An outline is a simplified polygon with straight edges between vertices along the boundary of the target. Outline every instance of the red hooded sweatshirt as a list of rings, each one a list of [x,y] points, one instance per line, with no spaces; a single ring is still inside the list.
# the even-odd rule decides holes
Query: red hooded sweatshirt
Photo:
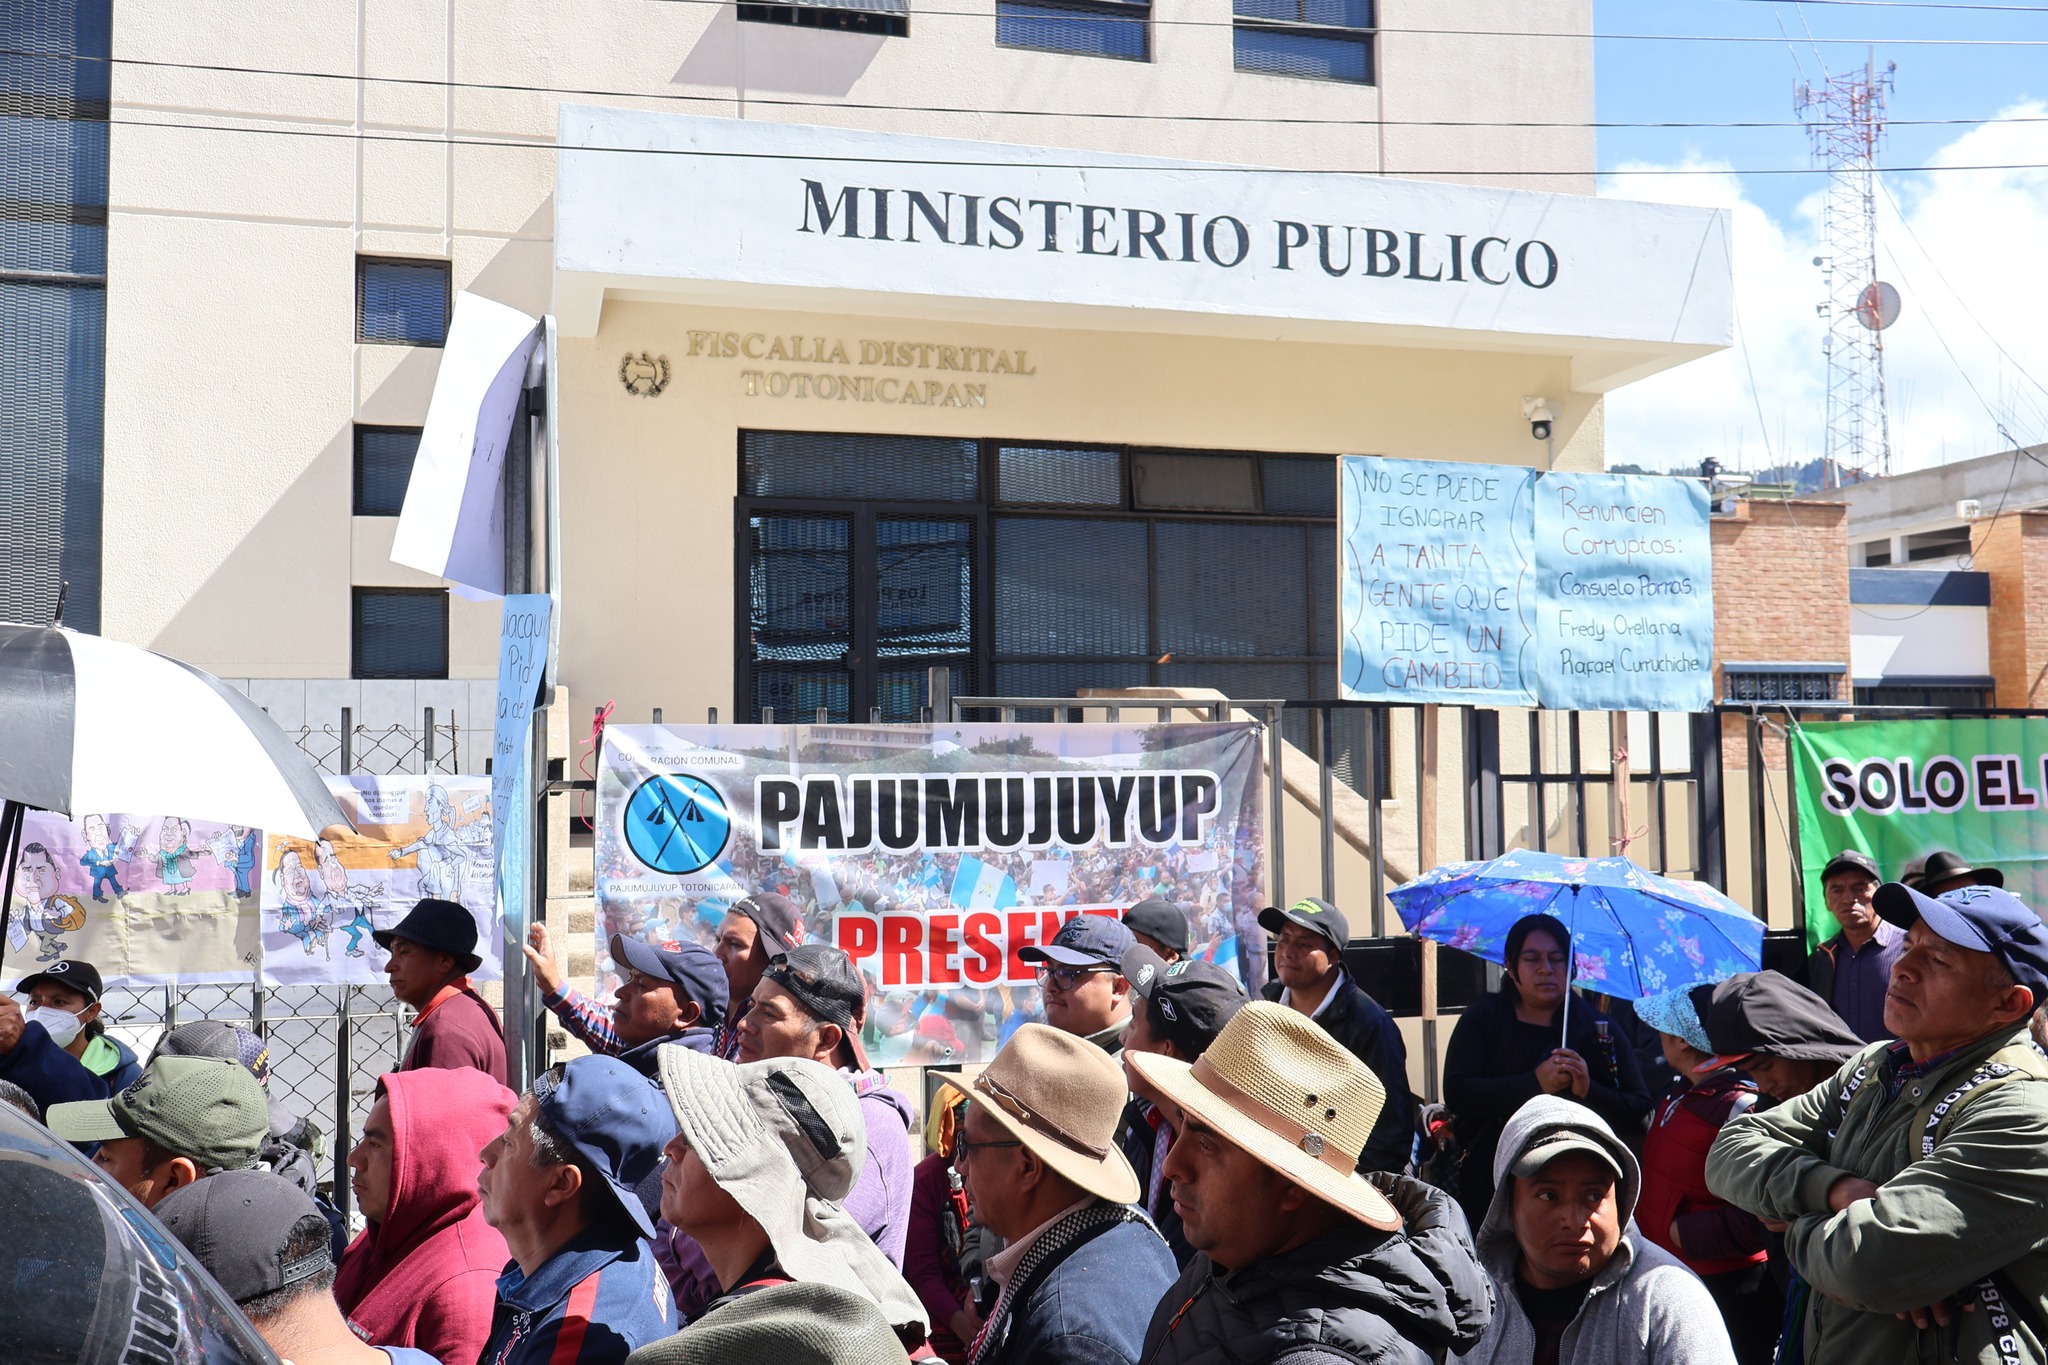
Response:
[[[466,1067],[388,1073],[380,1078],[379,1091],[387,1098],[393,1133],[391,1192],[385,1220],[372,1224],[348,1246],[338,1268],[333,1291],[344,1314],[376,1345],[415,1347],[444,1362],[474,1362],[490,1337],[498,1278],[510,1257],[504,1238],[486,1222],[477,1186],[483,1147],[503,1133],[518,1097],[483,1072]]]

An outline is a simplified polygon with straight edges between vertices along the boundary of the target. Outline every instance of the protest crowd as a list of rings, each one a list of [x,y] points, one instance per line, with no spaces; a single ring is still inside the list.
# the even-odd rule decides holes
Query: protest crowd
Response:
[[[584,1365],[941,1360],[969,1365],[1417,1362],[1851,1365],[1867,1361],[2048,1362],[2048,1085],[2048,1063],[2030,1028],[2048,997],[2048,928],[1988,870],[1939,853],[1887,883],[1869,857],[1845,851],[1822,874],[1838,935],[1817,947],[1801,981],[1767,970],[1628,1002],[1574,991],[1572,930],[1551,915],[1526,915],[1509,932],[1499,990],[1464,1010],[1447,1045],[1441,1106],[1416,1101],[1402,1031],[1345,967],[1346,916],[1319,899],[1263,910],[1275,979],[1250,1000],[1233,972],[1194,956],[1203,912],[1148,898],[1119,917],[1082,914],[1021,955],[1035,967],[1044,1021],[1016,1022],[983,1065],[951,1073],[926,1114],[869,1062],[869,984],[845,953],[807,938],[799,906],[766,890],[733,904],[708,947],[611,938],[616,999],[593,1000],[564,981],[544,927],[526,949],[548,1009],[588,1052],[510,1091],[501,1019],[473,987],[477,928],[462,906],[429,898],[377,937],[394,992],[416,1012],[402,1066],[383,1077],[345,1169],[366,1226],[352,1237],[317,1182],[310,1125],[269,1098],[264,1042],[224,1023],[187,1023],[140,1060],[105,1033],[100,973],[83,960],[40,963],[0,1005],[0,1096],[84,1151],[198,1260],[280,1358],[302,1365]]]

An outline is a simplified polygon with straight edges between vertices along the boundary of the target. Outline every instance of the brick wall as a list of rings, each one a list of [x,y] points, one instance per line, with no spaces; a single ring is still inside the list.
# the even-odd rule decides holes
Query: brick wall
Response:
[[[1803,501],[1744,500],[1733,517],[1716,517],[1711,524],[1715,625],[1715,698],[1726,694],[1721,662],[1827,661],[1849,664],[1851,621],[1845,504]],[[1742,724],[1732,718],[1724,727],[1724,761],[1730,767],[1748,767]],[[1781,767],[1783,758],[1772,740],[1765,755],[1767,766]],[[1851,700],[1845,676],[1839,699]]]
[[[1990,576],[1989,639],[1991,669],[1995,684],[1995,704],[2002,707],[2035,707],[2048,705],[2048,511],[2019,511],[1976,522],[1972,527],[1972,567]]]

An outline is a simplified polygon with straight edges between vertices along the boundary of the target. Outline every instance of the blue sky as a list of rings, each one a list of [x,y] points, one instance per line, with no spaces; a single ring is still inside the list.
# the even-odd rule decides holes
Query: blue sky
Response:
[[[1595,10],[1599,34],[1745,35],[1756,42],[1599,40],[1596,50],[1597,110],[1602,122],[1765,122],[1770,128],[1611,128],[1599,133],[1605,194],[1725,205],[1735,213],[1737,296],[1745,347],[1623,391],[1610,399],[1609,459],[1667,468],[1709,455],[1753,468],[1770,456],[1809,459],[1822,449],[1819,278],[1809,263],[1817,247],[1816,175],[1765,175],[1754,171],[1811,167],[1810,143],[1792,104],[1798,81],[1863,65],[1866,41],[1876,40],[1876,64],[1898,63],[1881,166],[2048,161],[2048,11],[1995,13],[1908,6],[1697,0],[1680,5],[1601,0]],[[2048,234],[2048,171],[1887,174],[1890,199],[1880,203],[1880,272],[1906,294],[1906,313],[1888,338],[1895,470],[2008,449],[2003,431],[2029,443],[2048,440],[2048,349],[2038,320],[2048,309],[2048,272],[2035,263]],[[1913,39],[1988,39],[1974,46],[1915,43]]]

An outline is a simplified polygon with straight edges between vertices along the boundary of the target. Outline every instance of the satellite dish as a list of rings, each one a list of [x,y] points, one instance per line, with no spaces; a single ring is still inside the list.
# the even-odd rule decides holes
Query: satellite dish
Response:
[[[1901,311],[1901,298],[1896,288],[1885,282],[1877,281],[1867,286],[1860,296],[1855,309],[1855,317],[1867,330],[1883,331],[1897,321]]]

